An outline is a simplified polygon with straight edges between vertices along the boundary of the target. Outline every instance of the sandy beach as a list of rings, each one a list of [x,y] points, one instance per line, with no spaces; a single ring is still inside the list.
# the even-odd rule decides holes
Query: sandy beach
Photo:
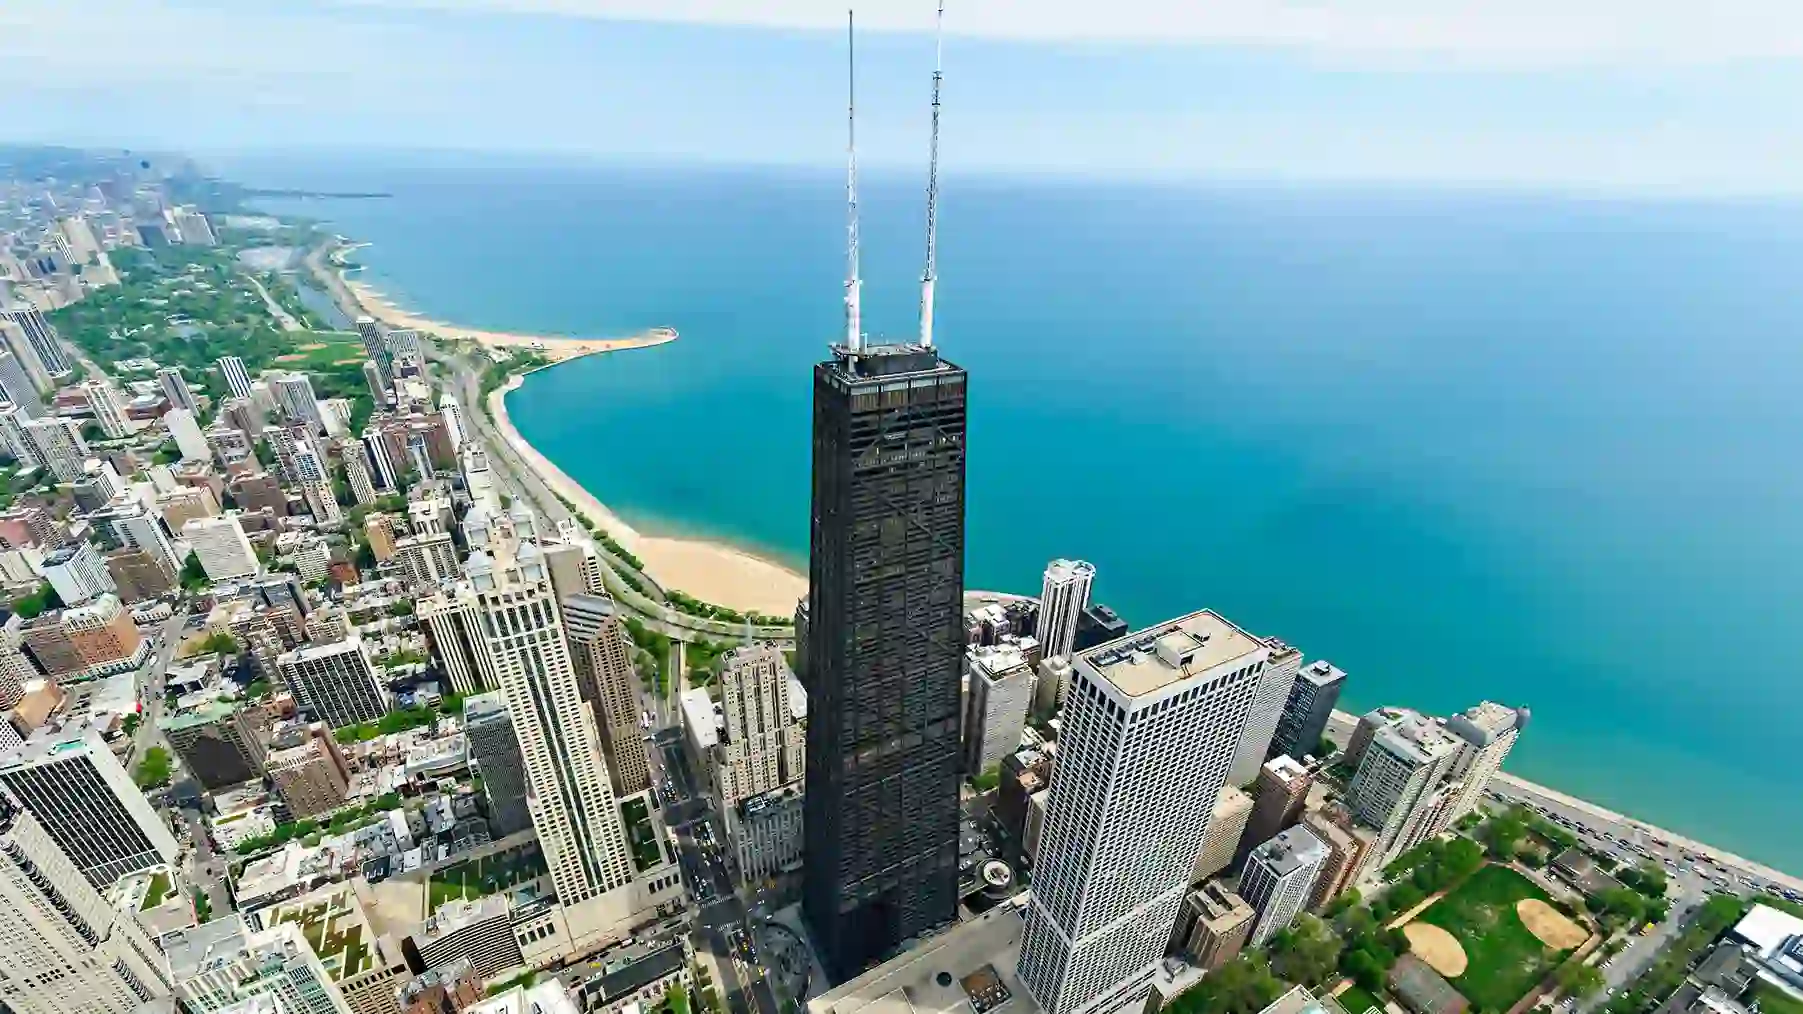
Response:
[[[675,340],[676,332],[660,330],[629,337],[605,339],[578,338],[559,335],[540,335],[493,331],[471,328],[426,317],[395,305],[380,291],[364,283],[344,278],[344,284],[367,314],[392,328],[418,330],[446,338],[470,340],[487,347],[502,349],[517,347],[535,348],[555,363],[587,355],[624,349],[648,347]]]
[[[524,439],[508,417],[504,395],[520,385],[523,378],[517,376],[489,396],[490,413],[504,438],[551,489],[568,500],[616,541],[640,558],[650,576],[666,589],[682,591],[699,599],[743,611],[754,611],[777,616],[790,616],[807,590],[806,576],[788,567],[728,545],[710,541],[645,535],[626,523]]]

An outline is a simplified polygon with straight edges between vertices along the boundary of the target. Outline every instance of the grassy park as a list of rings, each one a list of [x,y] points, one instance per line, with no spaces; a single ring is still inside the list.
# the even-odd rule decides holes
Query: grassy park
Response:
[[[431,912],[450,900],[472,900],[518,886],[545,874],[547,868],[537,845],[531,844],[494,855],[481,857],[441,869],[431,874],[428,887],[428,905]]]
[[[1549,947],[1523,920],[1522,902],[1530,903],[1530,910],[1543,912],[1549,896],[1524,876],[1505,866],[1489,865],[1473,874],[1451,893],[1424,911],[1416,921],[1445,930],[1463,952],[1464,971],[1446,977],[1476,1008],[1489,1012],[1504,1012],[1546,976],[1569,949]],[[1445,975],[1449,969],[1433,955],[1421,955]]]

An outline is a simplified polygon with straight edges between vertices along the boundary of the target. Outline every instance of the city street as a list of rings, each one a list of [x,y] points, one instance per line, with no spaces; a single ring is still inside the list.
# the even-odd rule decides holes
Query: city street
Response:
[[[134,764],[149,747],[162,742],[158,728],[164,704],[164,683],[168,667],[181,638],[183,628],[188,618],[185,613],[179,612],[159,626],[144,630],[144,637],[160,638],[161,644],[143,674],[143,681],[140,689],[143,711],[126,758],[127,767]]]

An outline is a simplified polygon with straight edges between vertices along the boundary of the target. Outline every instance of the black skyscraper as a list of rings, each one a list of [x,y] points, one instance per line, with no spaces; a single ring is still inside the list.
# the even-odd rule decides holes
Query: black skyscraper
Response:
[[[807,732],[805,910],[830,975],[839,982],[894,950],[902,941],[954,919],[957,893],[960,664],[965,641],[962,613],[966,447],[966,372],[919,345],[878,345],[852,354],[842,348],[815,369],[812,532],[806,661],[809,719]]]

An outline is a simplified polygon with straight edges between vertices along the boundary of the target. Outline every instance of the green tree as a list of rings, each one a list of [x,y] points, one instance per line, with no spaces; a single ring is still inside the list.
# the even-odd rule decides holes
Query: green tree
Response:
[[[173,765],[171,756],[168,750],[161,746],[153,746],[147,750],[138,765],[134,777],[137,785],[141,788],[153,788],[168,784],[171,778]]]
[[[62,608],[63,602],[49,582],[41,583],[35,591],[12,602],[11,609],[25,619],[31,619],[51,610]]]
[[[215,631],[200,643],[200,653],[217,653],[221,655],[234,655],[239,653],[240,646],[236,639],[224,631]]]
[[[1388,965],[1384,959],[1368,950],[1362,948],[1346,952],[1341,964],[1341,970],[1363,988],[1373,993],[1379,992],[1382,988]]]
[[[1589,997],[1600,991],[1606,983],[1601,972],[1593,966],[1578,962],[1570,962],[1559,970],[1558,977],[1558,985],[1566,995],[1580,999]]]
[[[1303,914],[1274,938],[1270,946],[1274,971],[1287,980],[1314,987],[1327,982],[1337,969],[1343,944],[1324,921],[1313,915]]]
[[[1255,953],[1244,953],[1202,979],[1200,983],[1171,1000],[1168,1007],[1172,1014],[1257,1014],[1280,996],[1285,989],[1263,957]]]
[[[184,563],[180,576],[180,583],[182,588],[187,591],[197,591],[205,589],[210,583],[200,559],[196,553],[191,551]]]

